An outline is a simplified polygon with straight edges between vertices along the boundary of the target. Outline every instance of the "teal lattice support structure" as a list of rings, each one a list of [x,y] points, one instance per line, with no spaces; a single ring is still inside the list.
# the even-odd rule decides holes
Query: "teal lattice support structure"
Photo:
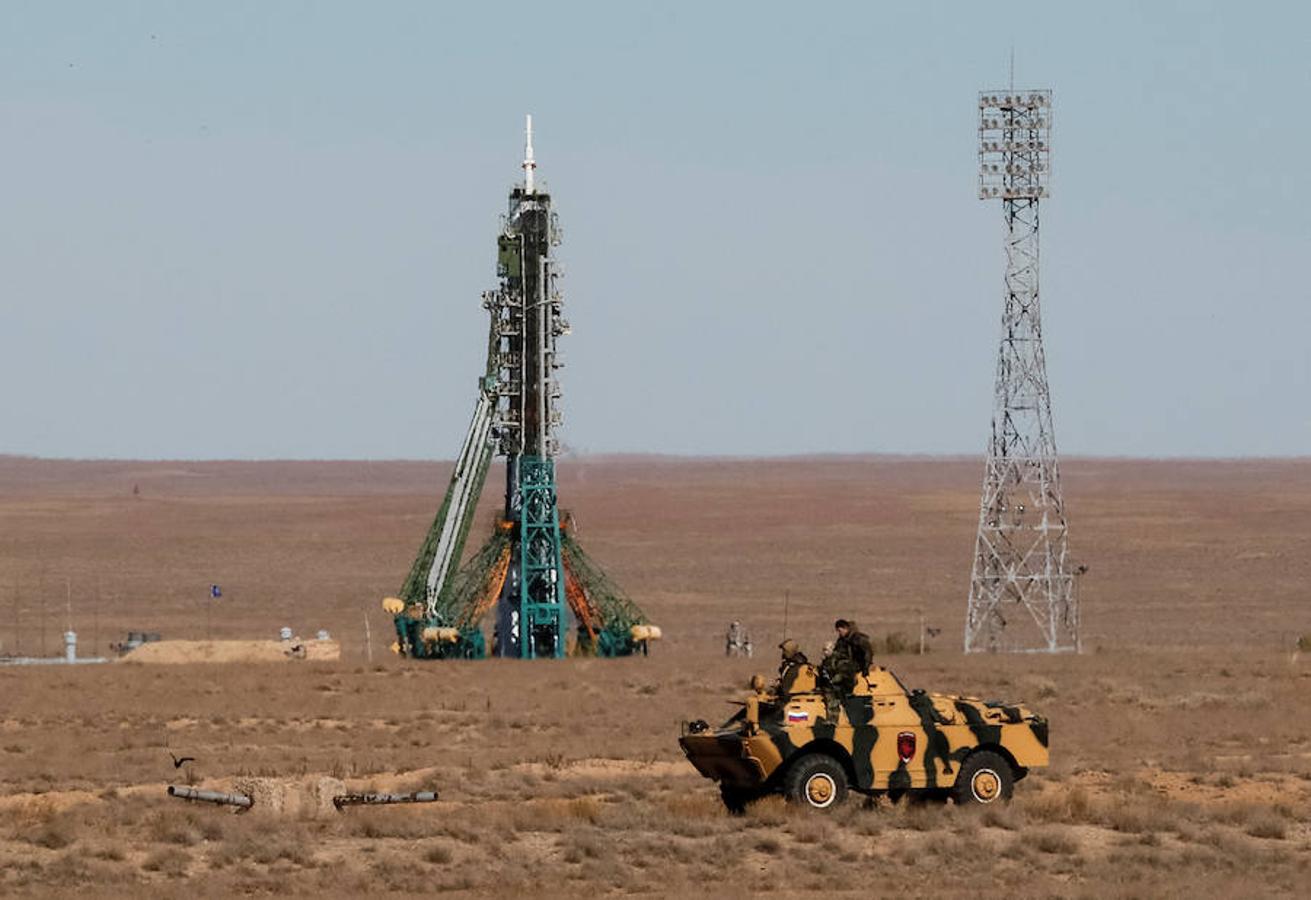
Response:
[[[525,455],[520,458],[520,491],[521,495],[518,597],[519,615],[519,654],[520,658],[563,657],[566,649],[567,611],[555,477],[553,459]]]

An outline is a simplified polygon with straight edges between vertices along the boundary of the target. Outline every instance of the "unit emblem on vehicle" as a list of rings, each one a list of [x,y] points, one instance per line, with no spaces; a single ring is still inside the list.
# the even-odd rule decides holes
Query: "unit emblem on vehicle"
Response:
[[[897,749],[898,755],[902,763],[907,763],[914,757],[916,749],[916,735],[911,732],[900,732],[897,737]]]

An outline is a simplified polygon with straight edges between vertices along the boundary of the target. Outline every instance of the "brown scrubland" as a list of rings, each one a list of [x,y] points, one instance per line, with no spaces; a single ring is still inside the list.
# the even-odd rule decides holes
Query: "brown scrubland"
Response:
[[[54,656],[71,618],[83,654],[104,653],[129,630],[161,632],[165,638],[271,640],[285,624],[304,637],[326,628],[341,647],[340,661],[0,667],[0,894],[146,895],[464,893],[472,894],[979,895],[1106,897],[1305,896],[1311,876],[1311,661],[1296,645],[1311,629],[1311,461],[1066,460],[1064,470],[1073,552],[1083,564],[1084,654],[963,657],[959,648],[982,465],[976,460],[871,457],[749,460],[584,457],[560,461],[562,504],[575,513],[580,541],[665,631],[647,659],[418,663],[394,658],[380,598],[397,590],[440,500],[449,466],[423,463],[0,461],[0,651]],[[750,674],[774,669],[786,601],[789,633],[815,656],[838,615],[854,618],[882,641],[899,632],[916,645],[920,616],[935,630],[926,652],[881,658],[911,686],[1024,701],[1052,719],[1052,766],[1019,783],[1011,805],[979,812],[950,806],[854,803],[827,817],[764,801],[737,819],[723,813],[715,789],[684,761],[676,743],[680,719],[728,717]],[[343,811],[293,799],[326,779],[360,790],[438,789],[436,804]],[[243,815],[166,798],[168,783],[286,794]],[[735,617],[752,629],[755,659],[725,659],[722,630]],[[499,478],[491,478],[483,516],[490,529]],[[224,597],[206,606],[209,584],[222,584]],[[169,752],[197,760],[175,770]]]

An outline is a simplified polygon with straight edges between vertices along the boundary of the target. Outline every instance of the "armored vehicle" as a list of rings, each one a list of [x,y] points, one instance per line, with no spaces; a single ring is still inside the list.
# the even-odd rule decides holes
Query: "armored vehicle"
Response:
[[[725,807],[738,814],[755,799],[774,792],[814,809],[830,809],[843,803],[851,790],[869,796],[884,794],[895,800],[907,794],[971,804],[989,804],[1010,800],[1014,783],[1048,762],[1048,722],[1021,705],[910,690],[888,669],[873,666],[867,675],[859,675],[850,694],[835,690],[814,666],[806,664],[785,672],[771,689],[757,675],[742,709],[716,730],[703,720],[685,723],[680,743],[687,757],[700,773],[718,783]]]

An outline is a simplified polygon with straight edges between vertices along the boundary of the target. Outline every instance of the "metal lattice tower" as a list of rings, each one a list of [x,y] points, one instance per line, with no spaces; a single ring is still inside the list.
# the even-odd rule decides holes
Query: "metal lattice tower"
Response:
[[[1017,91],[984,91],[979,98],[980,200],[1001,199],[1006,227],[1005,297],[992,417],[964,637],[964,651],[1078,651],[1079,618],[1072,566],[1067,551],[1067,531],[1043,349],[1039,295],[1039,201],[1048,195],[1052,109],[1050,91]]]

